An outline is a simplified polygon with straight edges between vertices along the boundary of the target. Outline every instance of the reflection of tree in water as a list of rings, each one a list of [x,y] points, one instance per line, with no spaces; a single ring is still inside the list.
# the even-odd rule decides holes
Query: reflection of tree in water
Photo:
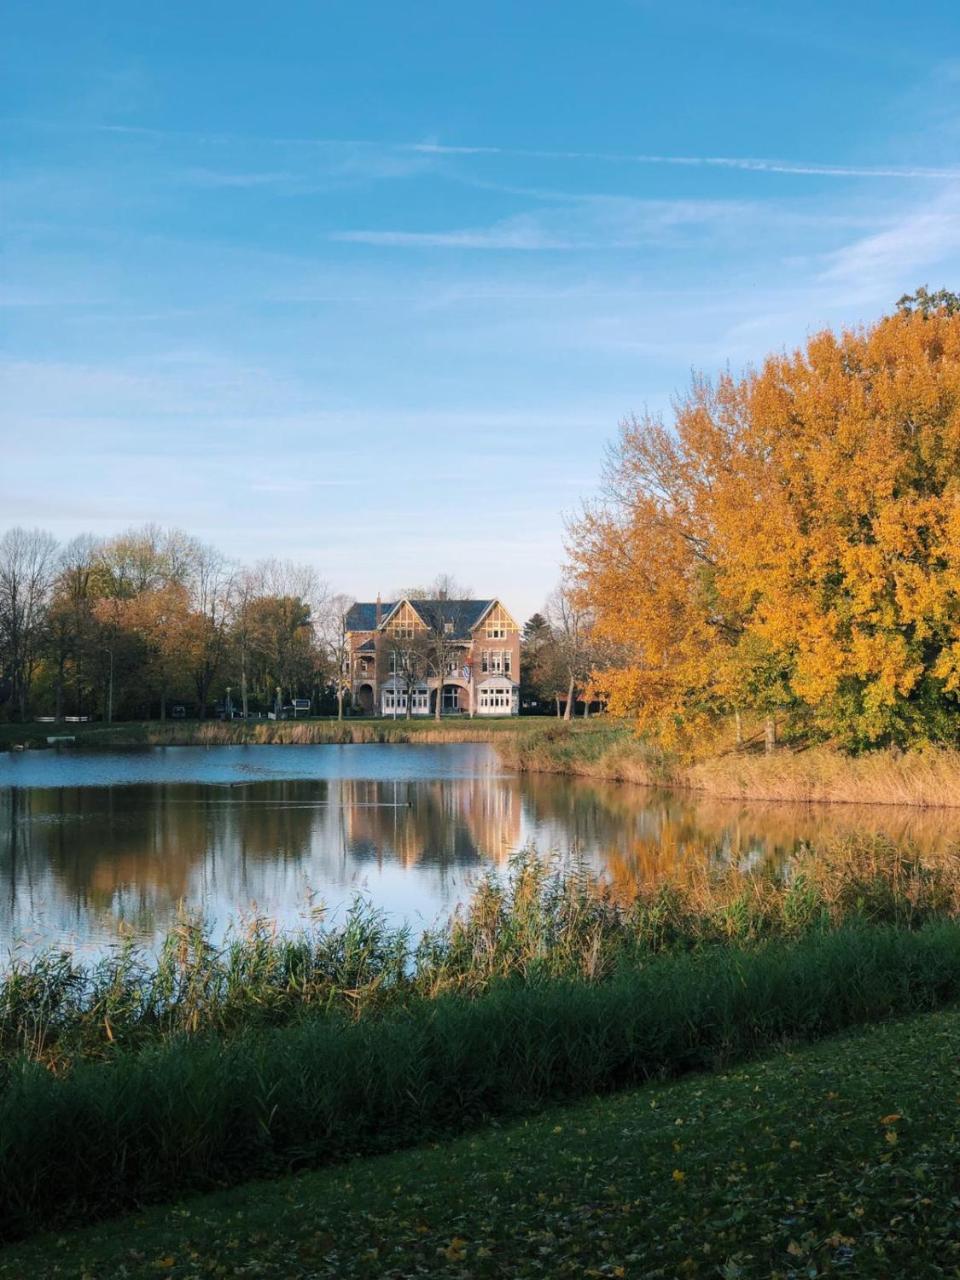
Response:
[[[514,779],[491,781],[488,777],[456,780],[376,781],[340,780],[339,789],[345,816],[349,855],[359,860],[396,861],[402,866],[469,867],[486,860],[502,862],[519,846],[521,805],[519,784]]]
[[[0,945],[13,939],[103,942],[114,936],[120,919],[149,940],[170,926],[180,901],[206,910],[222,923],[254,904],[293,926],[312,889],[336,907],[369,875],[367,890],[380,906],[432,918],[468,892],[472,873],[485,864],[502,865],[523,844],[533,844],[543,853],[576,854],[625,890],[706,867],[781,865],[805,842],[815,846],[840,835],[877,833],[926,853],[950,850],[960,842],[960,811],[927,811],[872,807],[725,803],[686,793],[660,793],[629,785],[543,775],[487,776],[402,781],[333,779],[268,780],[234,785],[175,784],[0,790]]]
[[[960,810],[932,811],[881,806],[805,805],[722,801],[687,792],[661,792],[625,784],[543,775],[527,775],[524,781],[529,834],[540,849],[577,852],[606,873],[624,891],[711,868],[780,869],[805,845],[813,846],[844,837],[879,835],[927,854],[946,852],[960,843]]]
[[[226,878],[246,902],[262,888],[261,864],[299,863],[307,856],[318,806],[326,812],[329,783],[293,781],[224,787],[186,784],[105,788],[11,789],[0,794],[0,874],[4,883],[0,923],[8,937],[24,928],[36,911],[54,912],[60,929],[83,928],[83,917],[123,919],[138,932],[153,932],[157,918],[170,919],[180,902],[199,903],[219,880]]]
[[[0,795],[0,873],[6,890],[0,900],[0,938],[61,939],[114,936],[120,921],[148,939],[169,927],[180,904],[214,910],[222,921],[256,905],[277,914],[305,907],[311,889],[325,897],[339,888],[356,887],[358,872],[373,863],[444,873],[453,868],[475,869],[483,860],[503,861],[520,843],[520,787],[516,781],[479,779],[410,781],[294,780],[231,785],[177,784],[114,787],[10,790]],[[428,898],[431,891],[426,881],[418,881]]]

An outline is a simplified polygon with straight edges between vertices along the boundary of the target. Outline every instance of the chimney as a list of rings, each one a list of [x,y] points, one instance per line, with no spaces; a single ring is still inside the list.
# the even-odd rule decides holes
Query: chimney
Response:
[[[382,601],[379,591],[376,600],[376,626],[378,630],[382,620]]]

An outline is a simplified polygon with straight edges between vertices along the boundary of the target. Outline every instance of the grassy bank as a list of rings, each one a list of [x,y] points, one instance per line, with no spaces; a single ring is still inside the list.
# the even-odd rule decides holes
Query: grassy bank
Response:
[[[480,998],[494,985],[570,981],[598,984],[641,970],[656,956],[825,935],[851,924],[880,924],[908,930],[939,921],[960,921],[960,868],[951,856],[921,859],[884,840],[839,841],[800,854],[787,874],[687,871],[635,888],[627,898],[577,868],[550,867],[529,850],[516,858],[505,881],[490,875],[454,917],[416,939],[358,898],[342,925],[327,927],[320,917],[299,933],[283,935],[268,920],[254,919],[218,947],[198,919],[185,917],[170,933],[156,958],[126,942],[96,965],[79,962],[67,950],[15,956],[0,980],[0,1059],[24,1057],[62,1072],[77,1061],[112,1057],[186,1036],[229,1035],[334,1014],[355,1020],[452,996]]]
[[[40,748],[47,746],[47,737],[60,736],[74,737],[78,746],[111,748],[132,746],[237,745],[248,743],[315,744],[438,742],[476,742],[497,741],[506,736],[535,734],[544,722],[529,718],[491,718],[403,719],[382,718],[358,719],[313,718],[290,721],[143,721],[115,723],[61,724],[33,722],[25,724],[0,724],[0,751],[17,746]]]
[[[866,924],[795,942],[771,942],[757,948],[721,947],[664,956],[594,986],[580,981],[496,984],[478,999],[449,996],[354,1021],[335,1014],[229,1036],[178,1037],[139,1052],[119,1052],[105,1062],[81,1062],[59,1075],[27,1061],[6,1063],[0,1095],[0,1235],[11,1238],[45,1227],[81,1222],[184,1193],[400,1147],[567,1100],[739,1062],[771,1049],[815,1039],[845,1028],[960,1000],[960,925],[942,922],[915,931]]]
[[[825,746],[800,749],[781,747],[769,756],[755,749],[733,750],[692,762],[683,762],[636,738],[628,726],[601,725],[579,727],[573,734],[560,727],[543,728],[538,734],[500,743],[498,749],[506,766],[521,771],[557,773],[636,783],[648,786],[692,789],[718,798],[813,803],[860,803],[930,807],[960,807],[960,751],[938,746],[912,750],[880,749],[853,756]]]
[[[759,1280],[774,1276],[936,1277],[955,1274],[960,1260],[960,1220],[952,1210],[960,1145],[955,1121],[960,1015],[949,1011],[864,1030],[727,1072],[593,1100],[461,1139],[208,1196],[64,1236],[51,1236],[0,1252],[0,1278],[45,1280],[144,1280],[165,1274],[179,1280],[256,1275],[268,1280],[436,1276],[451,1280],[553,1276]]]

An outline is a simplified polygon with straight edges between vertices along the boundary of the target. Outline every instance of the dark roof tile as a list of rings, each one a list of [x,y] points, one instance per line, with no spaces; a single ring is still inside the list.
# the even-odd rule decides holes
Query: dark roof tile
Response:
[[[409,602],[427,626],[435,626],[438,620],[453,623],[452,636],[457,639],[469,639],[473,629],[495,601],[489,600],[413,600]],[[348,631],[374,631],[376,627],[376,615],[377,607],[375,602],[358,602],[351,607],[346,616],[346,627]],[[381,607],[381,621],[385,621],[398,602],[382,602]]]
[[[377,624],[376,619],[377,607],[376,602],[355,602],[346,613],[345,626],[348,631],[375,631]],[[381,619],[386,618],[390,611],[395,607],[394,603],[381,602]]]

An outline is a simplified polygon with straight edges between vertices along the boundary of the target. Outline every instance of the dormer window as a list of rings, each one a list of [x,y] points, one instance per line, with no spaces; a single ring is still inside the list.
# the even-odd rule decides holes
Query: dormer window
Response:
[[[449,635],[453,633],[454,629],[454,626],[453,622],[448,620],[444,624],[444,632]]]
[[[487,625],[486,632],[487,639],[506,639],[506,627],[500,622],[492,622]]]

